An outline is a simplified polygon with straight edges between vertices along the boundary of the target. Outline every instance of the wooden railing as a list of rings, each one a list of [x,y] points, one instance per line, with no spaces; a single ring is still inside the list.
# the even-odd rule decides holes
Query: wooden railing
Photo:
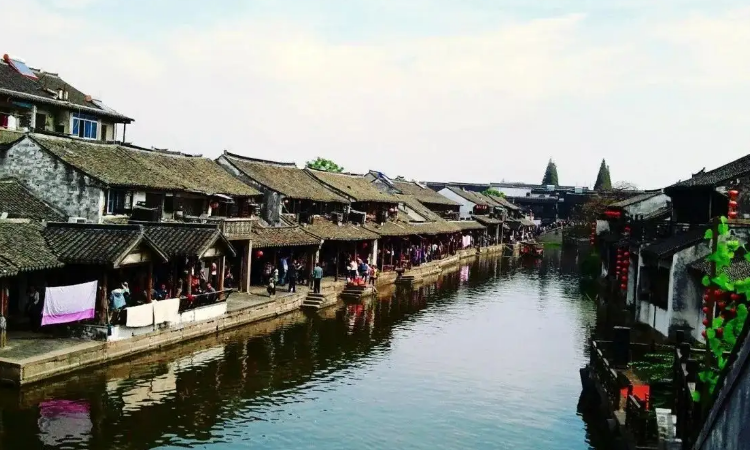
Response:
[[[699,370],[698,360],[690,358],[693,351],[688,343],[680,343],[675,348],[673,383],[675,389],[673,410],[676,416],[676,437],[682,440],[683,448],[689,449],[702,425],[700,403],[693,400],[693,393],[700,390],[697,374]]]
[[[628,394],[626,398],[625,412],[626,414],[626,421],[625,425],[634,439],[637,446],[644,446],[657,440],[658,435],[655,416],[651,415],[649,403],[651,399],[647,398],[642,400],[633,395],[633,389],[631,384],[628,389]]]
[[[592,340],[590,353],[591,365],[595,375],[606,394],[612,411],[616,411],[620,409],[621,390],[628,387],[630,384],[625,376],[619,373],[612,365],[606,356],[606,346],[612,341],[600,341]]]

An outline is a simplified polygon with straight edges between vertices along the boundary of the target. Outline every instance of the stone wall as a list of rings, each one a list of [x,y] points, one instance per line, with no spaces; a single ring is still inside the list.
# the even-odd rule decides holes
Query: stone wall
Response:
[[[95,181],[43,150],[30,138],[26,137],[6,151],[0,151],[0,176],[17,178],[23,181],[35,195],[62,210],[70,217],[83,217],[98,224],[100,218],[104,200],[102,189],[96,185]]]

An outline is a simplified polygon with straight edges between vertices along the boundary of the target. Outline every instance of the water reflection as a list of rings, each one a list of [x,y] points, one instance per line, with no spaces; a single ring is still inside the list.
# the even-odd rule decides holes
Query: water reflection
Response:
[[[586,448],[584,424],[574,415],[579,388],[577,369],[584,357],[586,330],[593,321],[593,305],[579,301],[574,256],[549,251],[543,260],[484,259],[427,282],[414,290],[399,288],[384,289],[379,300],[322,311],[321,317],[295,313],[264,323],[187,344],[166,353],[150,355],[17,392],[0,392],[0,444],[1,448],[140,449],[175,446],[226,449],[246,446],[265,448],[505,448]]]

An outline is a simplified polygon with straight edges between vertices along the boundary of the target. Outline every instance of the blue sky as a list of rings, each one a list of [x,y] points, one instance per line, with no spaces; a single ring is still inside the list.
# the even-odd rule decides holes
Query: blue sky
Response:
[[[301,163],[318,155],[329,157],[355,173],[373,169],[422,180],[539,182],[548,158],[556,160],[562,184],[592,185],[602,157],[610,164],[613,180],[628,181],[644,188],[662,187],[705,167],[712,168],[748,153],[750,131],[750,8],[735,0],[592,1],[386,0],[195,1],[31,0],[23,2],[0,0],[0,9],[15,19],[0,29],[1,51],[21,56],[32,66],[56,72],[81,89],[137,120],[128,130],[128,139],[140,144],[217,156],[223,149],[255,157]]]

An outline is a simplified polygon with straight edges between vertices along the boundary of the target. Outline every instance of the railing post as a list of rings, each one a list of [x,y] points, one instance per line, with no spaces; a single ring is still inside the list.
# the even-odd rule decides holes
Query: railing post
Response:
[[[612,353],[614,367],[624,367],[628,365],[630,361],[630,328],[628,327],[615,326],[613,330],[613,355]]]

